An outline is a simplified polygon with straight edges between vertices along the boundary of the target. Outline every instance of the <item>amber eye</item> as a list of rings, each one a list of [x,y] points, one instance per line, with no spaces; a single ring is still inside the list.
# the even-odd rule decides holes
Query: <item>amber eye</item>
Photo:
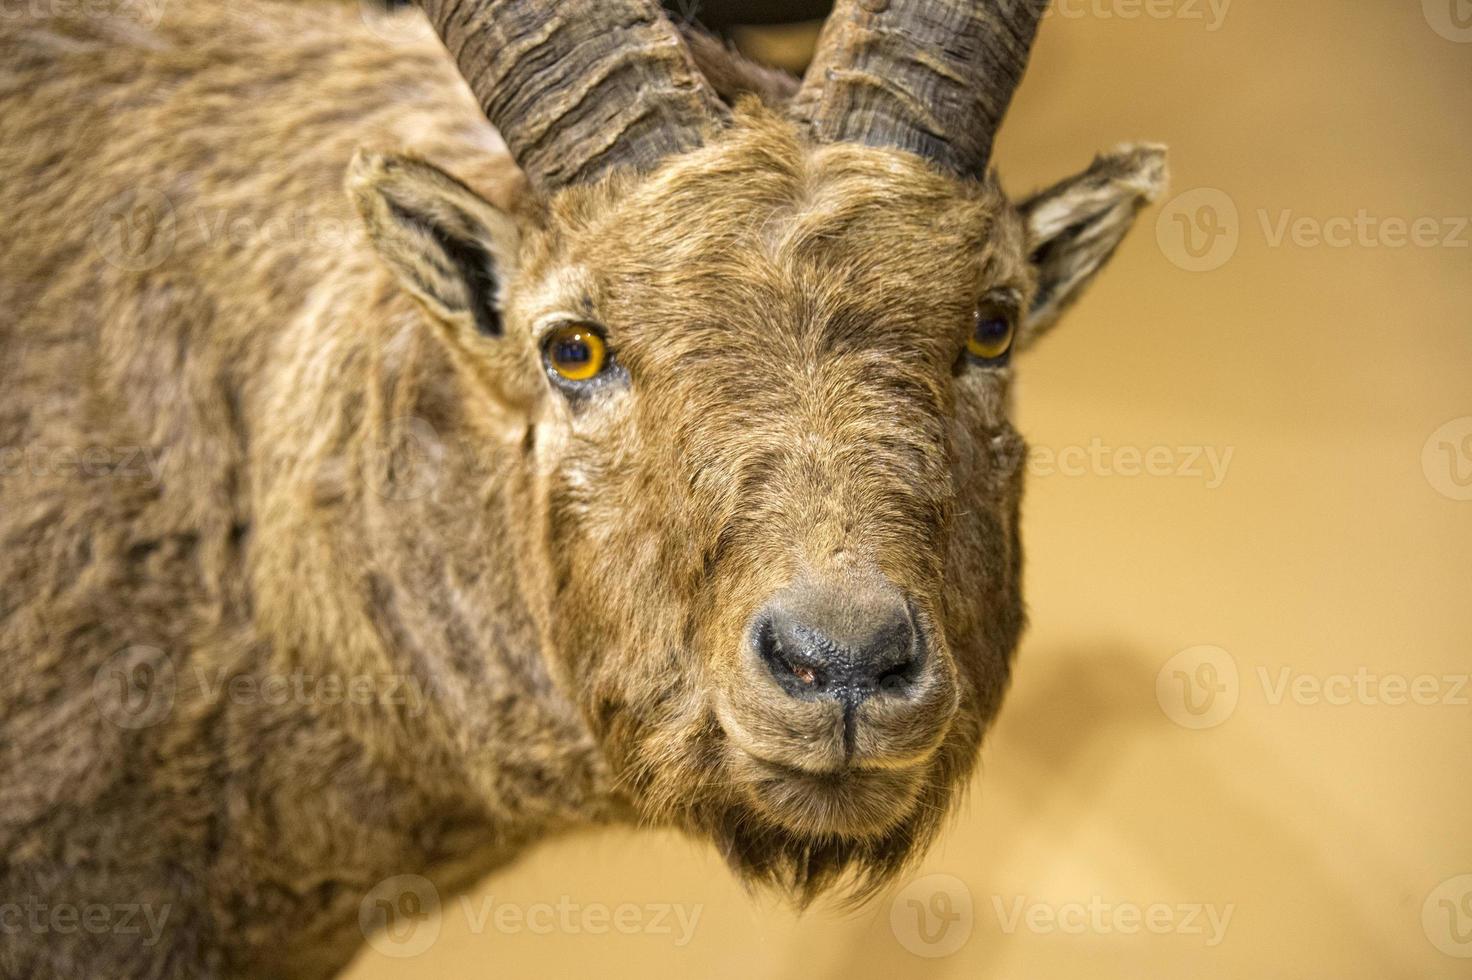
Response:
[[[976,313],[973,331],[967,342],[968,353],[977,360],[984,362],[997,362],[1008,355],[1013,342],[1015,331],[1013,319],[1004,312],[996,309],[984,308]]]
[[[607,344],[597,330],[585,324],[569,324],[553,329],[544,344],[544,358],[549,367],[561,378],[568,381],[579,382],[590,380],[602,371],[607,360]]]

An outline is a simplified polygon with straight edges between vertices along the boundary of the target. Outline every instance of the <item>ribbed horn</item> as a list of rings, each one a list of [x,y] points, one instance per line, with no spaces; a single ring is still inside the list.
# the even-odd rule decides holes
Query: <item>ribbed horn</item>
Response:
[[[516,160],[536,186],[547,191],[596,178],[616,166],[648,169],[664,157],[697,147],[724,115],[722,104],[696,69],[679,35],[655,3],[644,0],[420,0],[420,5],[454,59],[490,122],[499,130]]]
[[[838,0],[821,36],[818,50],[792,106],[795,117],[810,125],[816,140],[849,141],[903,149],[917,154],[958,175],[979,176],[986,172],[993,141],[1022,75],[1047,0]]]

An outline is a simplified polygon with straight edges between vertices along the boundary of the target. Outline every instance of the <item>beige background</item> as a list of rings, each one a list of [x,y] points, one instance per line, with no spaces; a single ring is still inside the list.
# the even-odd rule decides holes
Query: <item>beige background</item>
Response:
[[[1172,146],[1173,194],[1149,212],[1089,298],[1021,368],[1020,426],[1041,451],[1025,509],[1032,628],[976,788],[916,877],[942,873],[853,913],[820,907],[800,917],[768,898],[746,896],[707,846],[658,833],[595,833],[546,845],[423,928],[413,958],[366,950],[352,978],[563,975],[872,978],[912,977],[1472,977],[1472,940],[1472,869],[1472,691],[1442,677],[1472,670],[1472,500],[1457,500],[1446,442],[1472,477],[1472,348],[1472,26],[1457,41],[1453,11],[1472,22],[1468,0],[1239,0],[1214,12],[1207,0],[1059,0],[1001,143],[998,165],[1014,193],[1053,180],[1119,139],[1156,138]],[[564,898],[579,908],[673,902],[699,917],[688,943],[658,931],[593,935],[579,925],[540,936],[494,915],[502,901],[526,910]],[[1435,218],[1435,246],[1402,245],[1394,223],[1342,248],[1318,242],[1311,232],[1362,212],[1377,219]],[[1228,231],[1200,261],[1191,259],[1176,217]],[[1148,451],[1174,475],[1128,476],[1128,447]],[[928,918],[927,945],[910,899],[957,919]],[[1128,927],[1155,904],[1162,935]],[[1223,934],[1193,904],[1231,913]],[[1396,685],[1424,674],[1422,701]],[[1228,464],[1215,476],[1193,446]]]

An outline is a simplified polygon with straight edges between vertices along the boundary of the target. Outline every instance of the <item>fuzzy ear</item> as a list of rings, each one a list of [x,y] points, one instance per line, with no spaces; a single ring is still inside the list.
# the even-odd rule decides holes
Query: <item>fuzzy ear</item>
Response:
[[[506,283],[515,274],[520,236],[514,220],[455,178],[433,165],[408,157],[359,151],[349,166],[345,187],[361,216],[373,246],[408,291],[418,298],[431,314],[457,328],[487,336],[500,336],[502,329],[501,313]]]
[[[1031,260],[1037,269],[1038,289],[1018,346],[1026,347],[1051,327],[1105,265],[1134,222],[1137,211],[1163,193],[1167,183],[1166,148],[1152,144],[1125,145],[1097,158],[1087,170],[1036,194],[1018,207],[1026,223]]]

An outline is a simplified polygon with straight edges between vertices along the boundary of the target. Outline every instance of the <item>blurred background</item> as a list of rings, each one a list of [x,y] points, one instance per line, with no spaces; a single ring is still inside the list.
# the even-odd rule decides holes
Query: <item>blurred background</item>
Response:
[[[981,977],[1472,977],[1472,482],[1472,2],[1464,0],[1056,0],[999,146],[998,169],[1015,195],[1081,169],[1097,151],[1129,138],[1170,144],[1174,187],[1141,221],[1109,270],[1054,335],[1020,362],[1019,424],[1034,446],[1025,531],[1032,626],[1018,657],[1015,682],[968,800],[927,860],[887,894],[856,912],[820,906],[800,915],[767,896],[746,895],[708,846],[656,832],[609,831],[549,842],[463,899],[447,899],[429,942],[366,947],[351,979],[557,975],[806,978]],[[755,55],[795,69],[811,50],[817,4],[670,2],[674,16],[701,16]]]

